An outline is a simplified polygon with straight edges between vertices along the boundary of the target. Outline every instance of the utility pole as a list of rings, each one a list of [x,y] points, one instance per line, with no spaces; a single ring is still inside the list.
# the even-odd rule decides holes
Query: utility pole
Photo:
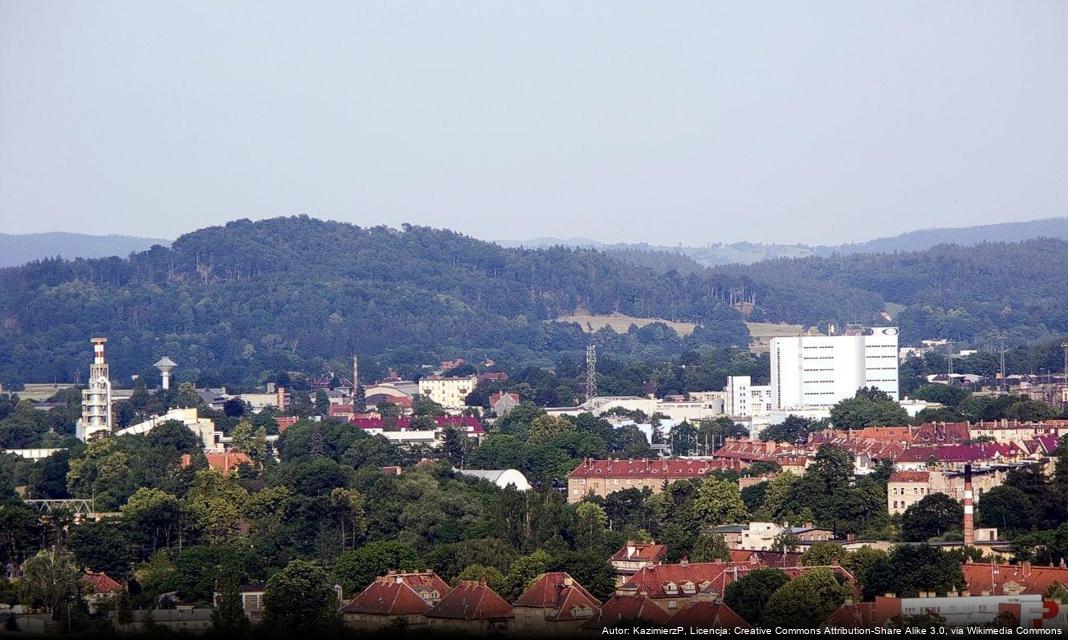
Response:
[[[596,345],[591,341],[587,348],[586,355],[586,362],[587,366],[586,377],[586,398],[587,402],[591,401],[597,395],[596,382]]]
[[[1000,362],[1001,384],[1001,389],[1004,393],[1007,389],[1006,367],[1005,360],[1005,354],[1006,352],[1004,338],[1000,342]]]

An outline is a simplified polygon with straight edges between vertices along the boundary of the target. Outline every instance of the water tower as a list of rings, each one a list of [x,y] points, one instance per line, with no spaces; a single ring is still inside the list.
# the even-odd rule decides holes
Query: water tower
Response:
[[[170,386],[171,373],[177,366],[177,364],[167,356],[163,356],[160,360],[153,365],[156,368],[160,371],[161,377],[161,386],[163,390],[169,390]]]

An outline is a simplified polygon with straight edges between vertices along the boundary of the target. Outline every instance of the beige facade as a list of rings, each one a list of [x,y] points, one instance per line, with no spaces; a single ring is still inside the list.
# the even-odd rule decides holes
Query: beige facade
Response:
[[[957,501],[962,501],[964,497],[964,478],[962,473],[949,473],[941,471],[909,471],[893,473],[888,481],[887,490],[887,507],[890,515],[901,514],[928,495],[935,493],[942,493]],[[972,480],[974,493],[977,501],[981,501],[981,496],[1004,482],[1007,470],[999,468],[974,471]]]
[[[419,380],[419,394],[426,397],[447,409],[463,409],[466,405],[466,398],[475,388],[477,384],[477,376],[472,375],[468,377],[452,377],[430,376]]]

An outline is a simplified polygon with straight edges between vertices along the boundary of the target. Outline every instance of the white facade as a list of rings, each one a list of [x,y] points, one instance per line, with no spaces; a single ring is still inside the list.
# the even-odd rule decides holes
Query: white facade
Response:
[[[420,379],[418,386],[420,395],[428,398],[447,409],[463,409],[466,405],[466,398],[477,387],[477,376],[472,375],[468,377],[451,377],[431,376]]]
[[[853,335],[776,337],[771,340],[771,391],[774,408],[780,410],[802,407],[829,407],[844,399],[851,398],[862,387],[874,387],[885,392],[894,400],[898,400],[898,330],[894,327],[879,327]]]
[[[99,435],[110,435],[112,428],[112,391],[109,376],[109,368],[105,358],[104,345],[108,342],[106,338],[99,337],[91,339],[94,346],[94,359],[90,369],[87,388],[82,391],[82,416],[76,425],[76,437],[84,442]]]
[[[118,431],[115,435],[144,435],[150,432],[158,426],[167,422],[174,421],[182,422],[189,429],[200,439],[205,450],[210,451],[222,450],[221,444],[217,441],[214,421],[208,418],[199,417],[197,408],[175,408],[162,415],[154,417],[142,422],[127,427]]]
[[[772,390],[771,386],[752,385],[750,376],[729,376],[723,393],[724,399],[723,414],[734,417],[755,417],[760,418],[767,417],[773,409]]]

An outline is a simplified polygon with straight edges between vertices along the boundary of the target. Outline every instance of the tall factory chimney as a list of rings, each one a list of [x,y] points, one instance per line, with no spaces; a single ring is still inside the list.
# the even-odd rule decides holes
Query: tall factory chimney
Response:
[[[161,387],[164,391],[170,389],[171,372],[177,367],[177,364],[167,356],[163,356],[160,360],[156,362],[153,366],[159,370],[161,375]]]
[[[106,337],[95,337],[91,339],[95,353],[90,369],[88,387],[82,391],[82,416],[76,428],[77,437],[84,442],[100,434],[107,435],[111,433],[112,425],[111,400],[111,388],[108,365],[105,356]]]
[[[974,511],[973,500],[972,469],[971,464],[965,464],[964,469],[964,494],[963,507],[964,511],[963,534],[963,541],[965,546],[973,546],[975,541],[974,528]]]

